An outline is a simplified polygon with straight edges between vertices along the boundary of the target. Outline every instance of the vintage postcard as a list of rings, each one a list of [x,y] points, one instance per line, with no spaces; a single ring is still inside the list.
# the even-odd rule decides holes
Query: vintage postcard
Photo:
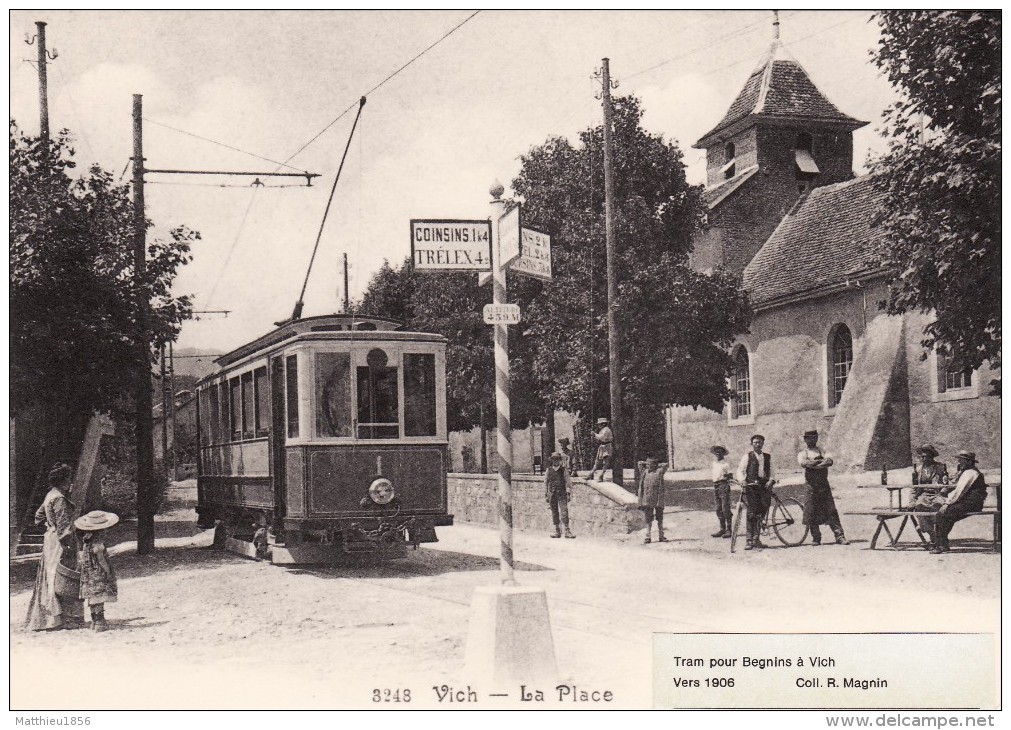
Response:
[[[1000,11],[792,11],[11,11],[10,20],[11,481],[10,514],[10,710],[16,724],[107,725],[128,719],[109,710],[666,710],[688,727],[766,716],[781,725],[992,726],[1001,697]]]

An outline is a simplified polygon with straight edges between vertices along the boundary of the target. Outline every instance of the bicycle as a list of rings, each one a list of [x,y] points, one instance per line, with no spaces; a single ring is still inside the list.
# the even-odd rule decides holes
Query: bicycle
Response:
[[[793,497],[780,498],[770,486],[770,506],[763,518],[760,535],[768,537],[770,529],[783,545],[789,547],[802,545],[810,530],[803,522],[804,503]],[[741,492],[732,523],[730,550],[734,553],[740,525],[746,512],[743,486]]]

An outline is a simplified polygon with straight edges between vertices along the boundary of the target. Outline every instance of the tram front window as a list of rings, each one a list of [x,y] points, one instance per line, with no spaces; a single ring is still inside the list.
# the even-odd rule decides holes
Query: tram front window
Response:
[[[350,378],[351,374],[350,354],[346,353],[317,353],[316,358],[316,399],[317,405],[316,424],[317,434],[321,437],[350,437],[352,433],[350,400],[351,390]]]
[[[377,367],[357,367],[358,423],[358,437],[364,439],[399,438],[398,368],[381,366]]]

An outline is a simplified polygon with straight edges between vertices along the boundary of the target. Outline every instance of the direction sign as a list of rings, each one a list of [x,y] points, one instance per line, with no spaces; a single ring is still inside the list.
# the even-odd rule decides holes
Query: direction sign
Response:
[[[413,267],[417,271],[491,271],[491,221],[411,219],[411,251]]]
[[[517,205],[499,219],[498,227],[499,243],[499,266],[505,267],[521,256],[521,206]]]
[[[521,311],[519,305],[515,304],[486,304],[483,308],[483,318],[485,323],[496,325],[500,324],[507,325],[516,324],[521,321]]]
[[[544,280],[552,280],[551,247],[551,238],[548,234],[532,229],[523,227],[521,233],[521,255],[509,267],[512,271]]]

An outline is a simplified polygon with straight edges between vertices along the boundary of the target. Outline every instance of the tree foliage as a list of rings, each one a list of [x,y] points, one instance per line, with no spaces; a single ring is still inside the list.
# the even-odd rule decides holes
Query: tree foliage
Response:
[[[879,185],[887,197],[877,221],[888,234],[880,257],[890,273],[890,296],[885,305],[890,313],[917,311],[933,314],[934,320],[924,331],[924,346],[952,356],[956,365],[975,369],[986,361],[1000,367],[1001,325],[1000,305],[1001,263],[1000,238],[1001,148],[1001,18],[999,12],[943,11],[888,11],[877,14],[882,40],[873,57],[901,97],[887,112],[888,153],[872,165]]]
[[[10,124],[10,214],[11,408],[13,415],[26,408],[41,408],[48,418],[70,422],[98,411],[116,412],[127,400],[132,388],[138,355],[136,304],[138,294],[152,302],[149,322],[155,345],[174,338],[182,321],[190,316],[190,299],[171,295],[171,286],[177,269],[188,261],[190,243],[200,235],[184,227],[173,229],[168,237],[148,242],[146,275],[140,280],[135,276],[132,239],[134,228],[133,208],[127,187],[116,184],[112,174],[97,167],[76,176],[70,134],[65,130],[49,143],[24,135],[12,120]]]
[[[726,351],[736,335],[746,331],[751,316],[737,278],[719,272],[711,276],[693,271],[687,263],[693,234],[705,223],[701,189],[688,185],[679,147],[642,129],[640,103],[633,96],[615,99],[614,127],[618,294],[615,307],[621,335],[622,384],[628,432],[641,431],[640,449],[654,450],[663,446],[662,407],[672,404],[702,406],[719,411],[730,394],[725,386],[731,363]],[[584,130],[577,146],[557,136],[523,154],[521,171],[511,185],[522,205],[523,224],[552,234],[553,281],[509,275],[508,299],[521,305],[523,324],[510,328],[511,406],[514,427],[540,419],[548,408],[561,408],[593,419],[609,411],[606,259],[603,168],[603,128]],[[475,274],[405,274],[407,262],[399,274],[385,267],[374,278],[364,302],[410,313],[410,326],[442,333],[451,341],[448,354],[450,406],[458,426],[476,424],[478,404],[493,407],[494,379],[492,328],[482,322],[481,308],[491,297],[490,288],[477,288]],[[390,288],[403,292],[403,300],[389,297]]]

